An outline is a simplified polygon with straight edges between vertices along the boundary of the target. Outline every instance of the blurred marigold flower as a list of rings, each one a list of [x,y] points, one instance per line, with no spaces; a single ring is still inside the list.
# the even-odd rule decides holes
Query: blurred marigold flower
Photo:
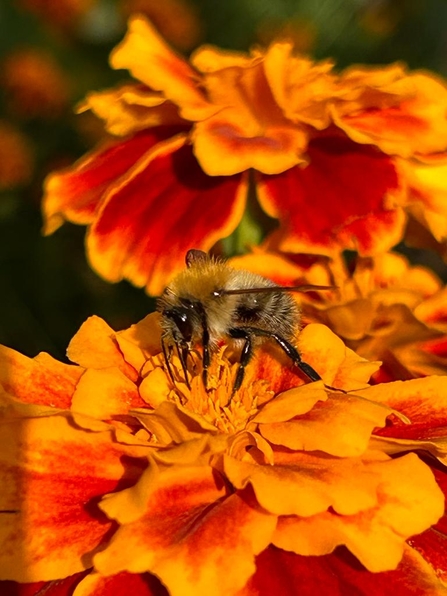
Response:
[[[368,256],[389,249],[403,238],[407,207],[414,199],[404,170],[407,162],[434,167],[430,160],[434,154],[445,154],[447,147],[446,87],[437,77],[419,72],[409,73],[400,63],[378,68],[355,66],[337,74],[330,60],[315,62],[295,54],[292,42],[275,41],[265,50],[253,49],[249,55],[205,46],[194,52],[189,62],[175,54],[144,17],[131,17],[128,34],[111,55],[111,67],[128,70],[139,82],[88,95],[79,110],[91,110],[105,121],[106,130],[119,139],[90,153],[71,168],[49,176],[43,205],[47,233],[51,233],[66,220],[88,225],[87,250],[92,267],[110,282],[125,278],[157,295],[169,276],[181,269],[184,253],[193,245],[206,251],[238,226],[245,208],[249,170],[254,170],[258,199],[267,214],[279,220],[280,226],[274,238],[279,250],[294,252],[318,252],[329,255],[347,247]],[[430,209],[433,215],[423,222],[447,238],[443,202],[420,192],[417,201],[421,210]],[[436,177],[441,191],[447,186],[446,178]]]
[[[51,119],[58,117],[69,104],[70,100],[70,84],[68,78],[50,54],[41,50],[32,48],[18,50],[7,55],[2,64],[1,82],[5,91],[6,99],[9,111],[23,118],[33,118],[38,117]]]
[[[71,30],[81,17],[86,14],[89,9],[98,1],[96,0],[59,0],[57,3],[52,0],[14,0],[19,7],[36,15],[42,19],[46,24],[50,24],[57,28],[65,30]]]
[[[319,285],[332,284],[338,286],[335,290],[320,292],[317,297],[301,293],[297,298],[301,304],[303,318],[308,322],[317,322],[325,324],[359,355],[369,360],[382,361],[381,371],[373,377],[382,380],[410,379],[416,377],[436,374],[447,375],[447,290],[439,278],[430,270],[421,266],[411,266],[404,256],[394,253],[386,253],[372,257],[357,257],[353,267],[348,268],[341,258],[326,259],[316,258],[309,264],[304,265],[284,255],[257,249],[253,254],[231,259],[232,267],[250,270],[273,279],[282,285],[312,284]]]
[[[445,594],[446,560],[438,555],[446,545],[443,491],[447,489],[445,467],[433,472],[413,451],[424,450],[446,464],[445,435],[427,441],[411,435],[413,417],[433,432],[446,430],[447,386],[442,376],[370,386],[367,379],[378,366],[357,356],[323,325],[309,325],[300,333],[299,344],[304,359],[318,369],[325,381],[346,391],[328,391],[321,381],[304,385],[294,369],[268,350],[261,350],[247,368],[247,377],[241,389],[231,398],[235,365],[223,347],[213,355],[208,393],[202,385],[200,358],[189,359],[190,390],[185,384],[181,365],[173,358],[174,384],[161,359],[159,315],[151,315],[129,329],[116,333],[98,317],[89,318],[70,343],[68,355],[73,365],[63,364],[43,353],[32,360],[6,347],[0,350],[0,471],[3,489],[0,495],[0,573],[5,591],[27,581],[22,594],[37,594],[46,581],[50,596],[134,593],[154,596],[195,594],[265,596],[273,594],[338,594],[355,586],[358,594],[372,594],[371,585],[384,594],[403,593],[410,584],[420,594]],[[402,428],[410,429],[404,441],[399,434]]]
[[[25,185],[30,181],[34,167],[34,155],[28,137],[10,123],[5,121],[0,121],[0,190],[7,190],[14,187]]]

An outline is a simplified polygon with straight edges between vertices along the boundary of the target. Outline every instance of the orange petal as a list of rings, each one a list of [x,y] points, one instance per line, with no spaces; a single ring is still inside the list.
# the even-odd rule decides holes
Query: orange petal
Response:
[[[334,64],[329,60],[316,63],[303,57],[294,55],[294,48],[291,42],[277,42],[271,44],[266,53],[263,64],[267,79],[275,100],[287,118],[293,122],[307,124],[319,130],[326,128],[330,124],[329,105],[329,100],[334,98],[337,91],[335,84],[336,78],[331,72]]]
[[[124,68],[129,70],[133,77],[141,81],[153,90],[162,92],[166,98],[178,105],[183,118],[194,120],[205,118],[216,110],[207,100],[200,88],[200,75],[188,63],[173,52],[161,37],[151,23],[141,16],[134,16],[129,19],[128,33],[124,39],[113,51],[110,58],[111,67],[118,69]]]
[[[330,255],[333,251],[341,249],[354,249],[365,255],[387,250],[402,238],[405,216],[401,210],[392,205],[399,194],[399,183],[394,165],[388,157],[379,154],[370,147],[356,145],[345,137],[319,137],[310,143],[308,152],[310,161],[305,168],[293,168],[279,175],[258,177],[258,194],[262,207],[270,216],[279,218],[281,224],[279,246],[283,252],[317,252]]]
[[[79,379],[85,370],[80,367],[67,365],[54,359],[49,354],[41,353],[36,358],[31,359],[7,347],[0,346],[0,386],[8,393],[23,402],[49,406],[64,409],[70,408],[72,397]]]
[[[192,136],[194,147],[194,153],[203,170],[210,176],[229,176],[252,168],[267,174],[277,174],[299,164],[306,163],[305,151],[308,143],[308,133],[303,129],[285,125],[271,126],[264,130],[249,132],[246,122],[240,122],[239,113],[234,120],[231,115],[223,110],[213,117],[196,124]]]
[[[161,353],[161,338],[160,313],[156,312],[148,315],[142,320],[137,323],[132,325],[127,329],[116,333],[115,340],[126,361],[136,370],[140,372],[148,359],[152,356]]]
[[[255,57],[250,64],[241,64],[241,60],[237,59],[236,64],[217,71],[210,72],[203,78],[208,95],[218,109],[216,114],[196,124],[192,134],[195,155],[204,171],[210,175],[230,175],[243,171],[252,167],[268,174],[278,173],[307,160],[303,154],[308,144],[308,131],[304,127],[295,125],[287,120],[274,100],[261,64]]]
[[[100,317],[92,316],[83,323],[78,331],[71,340],[67,350],[67,355],[70,360],[86,368],[101,369],[106,369],[112,367],[116,367],[134,382],[138,377],[138,372],[130,365],[126,362],[115,338],[116,332],[103,320]]]
[[[134,490],[128,490],[104,500],[101,506],[110,517],[118,519],[121,525],[106,549],[95,556],[95,566],[102,575],[115,574],[123,569],[136,573],[148,570],[156,574],[173,594],[231,594],[243,586],[254,571],[254,557],[268,545],[277,520],[260,509],[249,491],[227,495],[221,479],[210,467],[177,466],[148,471]]]
[[[206,176],[199,167],[183,137],[177,137],[165,143],[159,143],[155,150],[135,170],[131,179],[108,195],[88,235],[87,244],[91,263],[96,270],[109,281],[118,281],[125,277],[138,286],[147,285],[149,293],[160,294],[173,274],[184,268],[184,255],[191,246],[207,251],[217,240],[230,234],[239,222],[245,205],[246,179],[240,176],[225,178]]]
[[[118,136],[125,136],[147,128],[161,126],[186,125],[185,121],[180,118],[177,107],[168,101],[159,93],[154,92],[143,85],[132,84],[99,92],[89,93],[77,109],[78,113],[89,110],[105,121],[105,128],[110,134]]]
[[[10,513],[2,513],[2,525],[0,531],[0,578],[21,581],[39,581],[65,577],[91,566],[91,553],[106,537],[112,525],[96,507],[95,501],[99,496],[136,481],[145,465],[146,449],[124,446],[114,442],[111,431],[94,432],[81,430],[69,416],[48,416],[39,418],[4,418],[0,423],[0,468],[4,487],[0,496],[0,509]]]
[[[438,329],[447,331],[447,288],[445,287],[429,298],[420,303],[414,310],[415,316],[420,320]]]
[[[277,445],[281,445],[293,450],[320,451],[340,457],[357,457],[366,451],[370,437],[375,427],[383,427],[392,410],[376,403],[362,399],[354,395],[336,394],[331,394],[326,402],[318,402],[311,410],[295,419],[282,422],[266,422],[260,426],[260,432],[268,441]],[[296,394],[303,388],[297,388]]]
[[[447,237],[447,153],[434,155],[432,160],[427,160],[422,162],[414,160],[399,160],[398,166],[408,183],[410,194],[410,198],[407,210],[423,225],[427,228],[438,242],[444,241]]]
[[[72,399],[71,410],[102,420],[107,420],[117,415],[127,414],[131,408],[143,407],[145,403],[139,394],[136,385],[118,369],[112,367],[104,369],[87,369],[78,384]]]
[[[324,387],[323,382],[319,381],[285,391],[264,405],[257,415],[251,421],[258,424],[271,424],[279,422],[288,421],[297,416],[300,416],[307,413],[314,408],[317,403],[326,401],[328,397]]]
[[[409,454],[398,459],[372,463],[367,466],[371,472],[378,474],[376,488],[378,496],[377,506],[364,511],[346,516],[337,515],[330,511],[304,519],[296,517],[280,518],[273,542],[276,546],[303,555],[323,555],[332,552],[336,546],[345,545],[369,571],[377,572],[395,569],[402,557],[406,539],[428,528],[439,519],[444,509],[443,496],[428,467],[414,454]]]
[[[335,458],[325,454],[297,452],[292,453],[275,450],[275,465],[262,465],[245,462],[224,455],[224,472],[235,488],[244,488],[249,484],[253,487],[259,504],[272,514],[308,517],[324,512],[331,508],[340,515],[351,515],[377,506],[377,486],[379,478],[375,472],[371,472],[368,463],[356,458]],[[379,453],[376,457],[387,458]]]
[[[72,167],[50,174],[46,179],[44,189],[45,193],[42,205],[45,222],[45,234],[51,234],[66,220],[79,224],[86,224],[92,222],[104,193],[116,182],[154,145],[161,139],[169,137],[173,132],[171,127],[163,127],[144,131],[126,140],[115,143],[109,143],[102,146],[83,157]]]
[[[374,372],[378,370],[380,363],[367,361],[345,346],[342,340],[338,337],[325,325],[315,324],[308,324],[301,332],[299,336],[299,347],[302,359],[313,367],[322,377],[326,384],[349,391],[364,387]]]

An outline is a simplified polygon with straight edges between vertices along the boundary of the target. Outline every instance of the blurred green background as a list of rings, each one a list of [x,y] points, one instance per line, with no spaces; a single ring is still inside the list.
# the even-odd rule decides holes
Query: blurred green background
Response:
[[[447,0],[54,0],[1,0],[0,10],[0,341],[30,356],[44,350],[63,360],[69,339],[88,316],[95,313],[105,318],[116,329],[125,327],[141,318],[154,307],[154,302],[140,290],[125,282],[110,286],[88,268],[83,247],[85,228],[66,224],[51,237],[41,236],[40,202],[44,177],[53,169],[71,164],[102,137],[102,126],[89,114],[74,116],[73,107],[87,91],[114,85],[124,74],[110,70],[107,61],[110,50],[125,34],[127,16],[133,12],[145,12],[174,47],[186,55],[203,42],[213,43],[222,47],[245,50],[254,43],[268,43],[278,32],[293,36],[299,49],[318,58],[333,57],[341,67],[354,63],[386,63],[402,59],[412,68],[428,68],[447,77]]]

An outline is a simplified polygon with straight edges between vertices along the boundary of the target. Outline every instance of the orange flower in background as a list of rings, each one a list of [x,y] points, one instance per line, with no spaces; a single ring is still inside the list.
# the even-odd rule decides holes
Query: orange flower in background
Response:
[[[266,213],[279,220],[279,229],[271,239],[278,249],[291,252],[317,252],[330,256],[347,247],[367,256],[390,248],[402,239],[409,208],[432,214],[420,220],[438,237],[447,237],[445,207],[438,198],[447,186],[447,179],[432,160],[447,150],[446,86],[429,73],[408,73],[400,63],[380,68],[353,67],[338,74],[330,61],[315,62],[295,55],[292,42],[274,42],[265,50],[255,49],[249,54],[225,51],[207,45],[197,50],[189,62],[176,55],[143,17],[132,17],[126,39],[111,53],[111,67],[126,69],[140,82],[89,95],[79,110],[92,110],[118,140],[100,147],[68,169],[48,177],[43,207],[47,233],[51,233],[66,220],[88,225],[87,252],[93,268],[106,279],[113,282],[125,278],[157,295],[168,278],[182,267],[183,255],[193,245],[206,251],[238,226],[247,202],[248,170],[254,170],[258,200]],[[413,176],[406,171],[406,167],[425,165],[436,182],[436,197],[419,192]]]
[[[83,16],[93,7],[98,0],[60,0],[58,3],[51,0],[16,0],[16,4],[21,8],[30,12],[41,18],[47,25],[50,24],[57,28],[61,28],[65,30],[72,30]]]
[[[14,187],[26,185],[30,180],[32,176],[34,168],[34,155],[29,138],[23,133],[9,122],[0,120],[0,190],[6,190]]]
[[[5,92],[9,111],[21,117],[26,118],[42,117],[47,118],[56,118],[61,115],[62,111],[68,107],[70,100],[70,84],[68,78],[51,54],[34,49],[23,49],[9,54],[3,61],[1,80]]]
[[[207,392],[202,383],[200,358],[188,358],[189,389],[177,358],[172,356],[173,383],[161,357],[159,315],[151,315],[130,329],[116,333],[96,316],[89,319],[74,337],[67,352],[73,365],[59,363],[44,353],[32,360],[5,347],[0,350],[0,470],[4,488],[0,497],[1,524],[0,575],[5,593],[37,594],[45,584],[50,596],[110,594],[180,595],[195,593],[267,596],[274,588],[285,594],[339,593],[355,586],[360,595],[402,593],[410,585],[421,594],[444,594],[447,565],[438,555],[446,545],[443,491],[447,488],[444,467],[435,473],[412,451],[426,450],[445,464],[446,385],[442,376],[370,387],[367,380],[378,365],[357,357],[324,325],[309,325],[300,333],[299,344],[303,359],[318,370],[325,382],[342,390],[328,390],[321,381],[304,384],[297,371],[267,347],[259,351],[248,367],[243,386],[231,396],[236,365],[223,345],[212,357]],[[414,416],[419,435],[421,421],[437,437],[430,442],[411,433]],[[398,434],[408,428],[405,442]]]
[[[289,286],[300,284],[335,285],[336,289],[317,293],[319,297],[307,294],[296,295],[302,307],[302,315],[305,321],[324,323],[361,357],[383,363],[380,372],[373,377],[378,381],[404,379],[435,374],[447,375],[447,290],[439,278],[430,270],[421,266],[411,266],[403,256],[396,253],[387,253],[371,258],[357,258],[350,271],[341,259],[322,259],[317,257],[305,265],[283,255],[258,249],[253,254],[235,258],[230,261],[233,267],[250,270],[270,278],[282,285]]]

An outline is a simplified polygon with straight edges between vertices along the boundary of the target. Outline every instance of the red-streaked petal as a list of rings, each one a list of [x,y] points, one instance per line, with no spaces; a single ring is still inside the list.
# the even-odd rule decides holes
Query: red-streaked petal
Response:
[[[123,278],[129,279],[137,286],[146,286],[151,294],[160,294],[173,274],[184,268],[184,256],[187,250],[194,247],[207,251],[217,240],[230,234],[239,222],[245,205],[246,191],[246,178],[243,174],[231,177],[208,177],[200,168],[184,138],[180,136],[159,145],[144,162],[142,161],[130,180],[109,194],[89,232],[87,244],[92,265],[108,281],[118,281]]]
[[[436,428],[447,426],[447,378],[443,376],[433,376],[420,379],[414,379],[406,381],[399,381],[373,386],[365,390],[360,390],[356,393],[368,399],[382,403],[402,413],[410,419],[411,424],[403,424],[396,420],[396,424],[377,431],[377,434],[398,438],[417,439],[429,439],[431,435],[436,436]]]
[[[328,254],[338,249],[354,249],[364,254],[370,254],[388,249],[401,239],[405,218],[401,210],[392,204],[399,194],[399,183],[395,168],[390,158],[367,146],[358,146],[345,137],[328,136],[316,139],[309,144],[309,165],[303,168],[295,167],[281,174],[269,177],[259,175],[258,193],[261,204],[268,214],[280,219],[281,250],[293,252],[317,251]]]
[[[414,73],[408,76],[407,80],[413,87],[413,97],[403,99],[398,105],[358,110],[353,113],[340,115],[336,107],[332,111],[334,122],[358,143],[375,144],[386,153],[408,157],[416,153],[427,154],[445,151],[447,143],[447,121],[445,109],[447,98],[447,89],[444,82],[434,77],[419,73]]]
[[[70,416],[57,415],[38,418],[3,418],[0,425],[0,470],[3,488],[0,497],[2,524],[0,528],[0,574],[2,578],[20,581],[37,581],[58,579],[88,568],[91,564],[91,553],[107,536],[113,525],[96,507],[95,501],[104,494],[135,482],[144,468],[147,450],[143,448],[124,446],[113,441],[113,430],[94,432],[81,430]]]
[[[302,557],[270,546],[257,557],[257,570],[244,589],[237,593],[237,596],[270,596],[274,594],[292,596],[313,596],[317,594],[333,596],[446,596],[447,589],[438,578],[433,568],[414,550],[409,547],[405,550],[404,557],[396,570],[378,573],[371,573],[364,568],[344,549],[339,549],[333,554],[320,557]]]
[[[43,352],[33,359],[27,357],[7,347],[0,346],[0,386],[8,393],[23,402],[66,409],[70,407],[72,397],[79,379],[84,372],[83,368],[69,365],[59,362]]]
[[[155,576],[147,574],[138,574],[123,572],[109,577],[105,577],[95,573],[90,574],[80,582],[72,596],[127,596],[131,595],[140,596],[169,596],[167,590]]]
[[[66,220],[79,224],[87,224],[93,221],[98,207],[105,192],[116,182],[148,151],[159,141],[165,139],[179,131],[178,127],[159,127],[143,131],[126,140],[104,145],[86,155],[71,167],[49,175],[44,184],[43,213],[45,220],[45,234],[51,234]]]
[[[377,505],[352,515],[342,516],[331,510],[307,518],[291,517],[280,517],[273,541],[276,546],[305,556],[330,554],[338,546],[345,545],[370,572],[377,572],[396,569],[403,555],[406,539],[425,530],[440,519],[444,510],[444,496],[437,484],[430,470],[413,452],[396,459],[372,464],[370,470],[381,476],[376,485],[377,495]]]
[[[95,566],[101,574],[108,575],[125,569],[134,572],[149,570],[157,575],[167,587],[171,594],[213,594],[217,596],[234,593],[238,589],[242,588],[255,569],[253,557],[269,545],[277,520],[258,506],[250,489],[227,496],[222,480],[210,467],[187,466],[167,467],[159,472],[153,469],[148,470],[135,488],[103,500],[101,506],[109,516],[118,520],[121,524],[107,548],[95,556]]]

